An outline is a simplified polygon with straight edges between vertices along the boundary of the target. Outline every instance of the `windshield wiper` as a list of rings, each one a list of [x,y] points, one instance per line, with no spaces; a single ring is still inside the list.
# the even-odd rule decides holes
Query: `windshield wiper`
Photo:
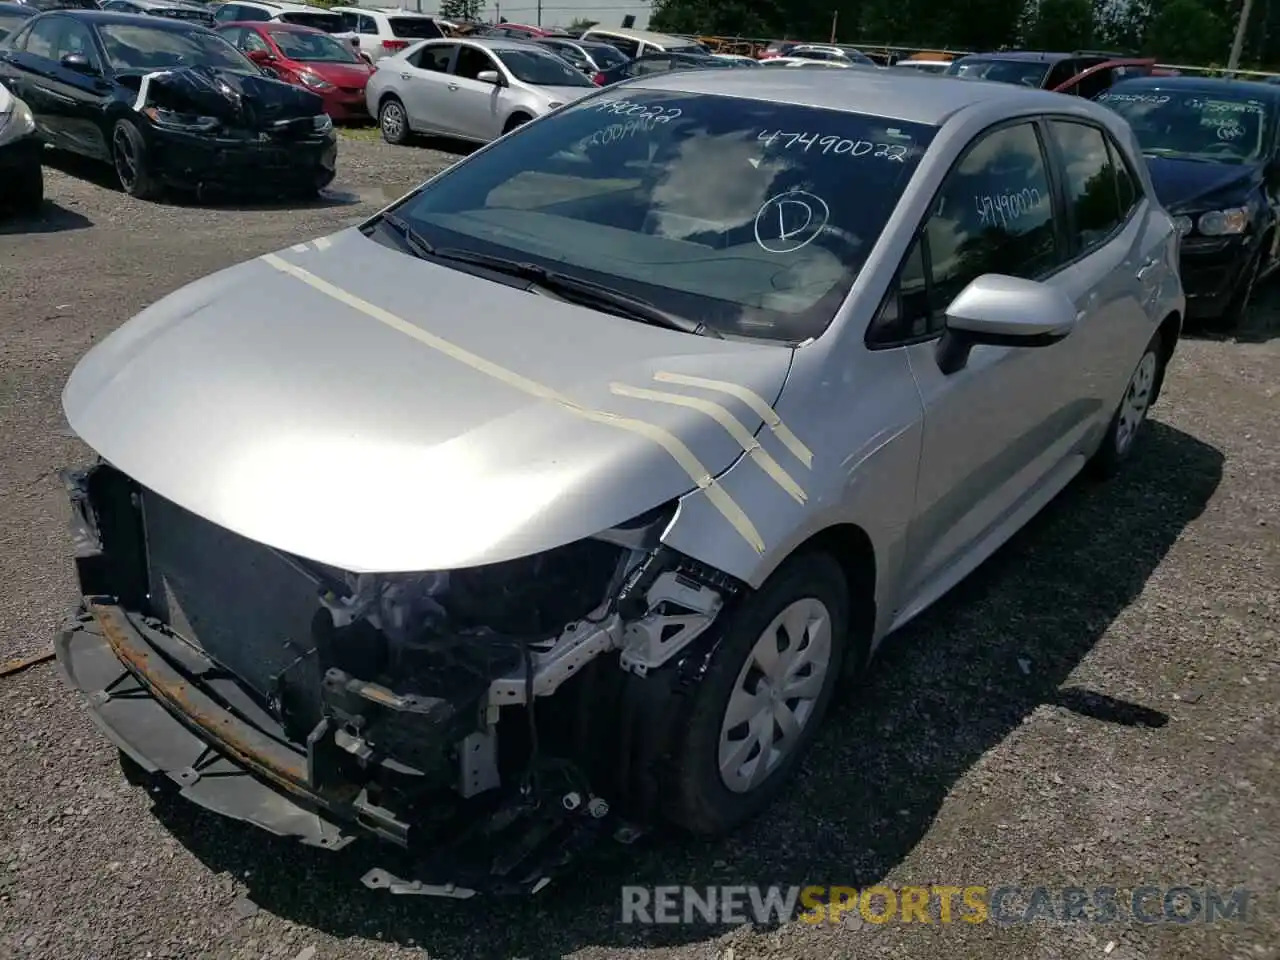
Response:
[[[435,250],[434,246],[419,234],[408,222],[393,214],[383,214],[378,222],[385,225],[419,258],[435,256]]]
[[[510,276],[528,280],[537,287],[573,302],[600,307],[627,318],[687,333],[723,339],[719,331],[702,322],[663,310],[644,300],[625,294],[606,286],[547,269],[532,263],[524,263],[498,256],[451,248],[432,250],[428,255],[438,259],[474,265]]]

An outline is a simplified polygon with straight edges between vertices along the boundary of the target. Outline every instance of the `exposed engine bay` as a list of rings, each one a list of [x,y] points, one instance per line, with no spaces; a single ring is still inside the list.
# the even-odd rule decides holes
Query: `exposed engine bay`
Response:
[[[97,703],[119,747],[149,774],[165,774],[197,802],[318,846],[335,848],[364,833],[386,839],[412,857],[410,880],[380,869],[365,875],[365,884],[401,892],[466,896],[478,890],[539,890],[574,851],[608,827],[632,837],[655,815],[661,758],[680,690],[705,663],[718,615],[745,587],[733,579],[660,545],[675,508],[664,506],[621,526],[534,556],[472,569],[391,575],[351,574],[277,551],[222,528],[143,488],[105,463],[64,477],[74,507],[73,530],[85,611],[59,639],[59,659],[73,683]],[[156,747],[157,702],[177,721],[169,746]],[[231,764],[254,779],[221,781],[203,772],[203,764]],[[182,736],[201,746],[196,759],[168,762]],[[149,695],[146,726],[127,714]],[[274,791],[269,803],[255,789]]]

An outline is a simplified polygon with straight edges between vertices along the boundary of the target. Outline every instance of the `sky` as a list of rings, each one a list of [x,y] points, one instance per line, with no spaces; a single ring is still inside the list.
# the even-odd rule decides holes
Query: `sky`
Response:
[[[646,29],[649,20],[650,3],[645,0],[552,0],[543,0],[541,22],[543,26],[566,26],[575,19],[584,18],[597,21],[603,26],[620,26],[625,15],[632,14],[636,17],[635,29]],[[500,16],[514,23],[538,24],[538,0],[483,0],[482,17],[495,20]],[[438,13],[439,0],[401,0],[407,9],[417,9],[419,1],[424,13]],[[365,0],[361,5],[370,6],[393,5],[397,0]]]

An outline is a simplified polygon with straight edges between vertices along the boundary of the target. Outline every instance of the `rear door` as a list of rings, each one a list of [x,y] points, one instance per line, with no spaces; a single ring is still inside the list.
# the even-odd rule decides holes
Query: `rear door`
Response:
[[[1072,365],[1082,373],[1080,403],[1092,406],[1089,417],[1076,426],[1082,432],[1091,427],[1103,431],[1109,421],[1119,394],[1132,374],[1131,366],[1153,334],[1156,325],[1151,312],[1161,282],[1168,279],[1170,269],[1163,256],[1172,231],[1144,214],[1147,206],[1138,191],[1140,182],[1128,167],[1122,151],[1103,127],[1075,118],[1050,118],[1046,123],[1048,138],[1060,169],[1070,260],[1060,279],[1081,312],[1075,331],[1059,345],[1072,355]]]
[[[399,81],[395,86],[405,104],[411,128],[420,131],[454,134],[458,132],[449,126],[447,120],[447,98],[450,94],[449,85],[456,85],[450,71],[459,46],[451,42],[428,42],[399,65]]]

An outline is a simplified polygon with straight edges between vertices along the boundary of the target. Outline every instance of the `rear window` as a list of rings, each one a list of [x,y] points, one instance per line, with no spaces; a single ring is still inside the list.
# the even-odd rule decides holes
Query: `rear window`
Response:
[[[1048,64],[1041,62],[992,59],[956,61],[948,69],[948,74],[962,77],[1023,85],[1035,88],[1042,87],[1050,68]]]
[[[283,22],[316,28],[329,33],[342,32],[346,29],[341,15],[321,12],[288,12],[280,15],[278,19]]]
[[[936,128],[852,113],[731,97],[630,88],[624,97],[594,96],[530,126],[464,161],[396,209],[431,243],[531,262],[624,292],[732,335],[797,342],[821,334],[840,307],[935,132]]]
[[[394,36],[403,38],[424,39],[434,39],[441,38],[445,35],[430,18],[403,17],[389,17],[388,22]]]

